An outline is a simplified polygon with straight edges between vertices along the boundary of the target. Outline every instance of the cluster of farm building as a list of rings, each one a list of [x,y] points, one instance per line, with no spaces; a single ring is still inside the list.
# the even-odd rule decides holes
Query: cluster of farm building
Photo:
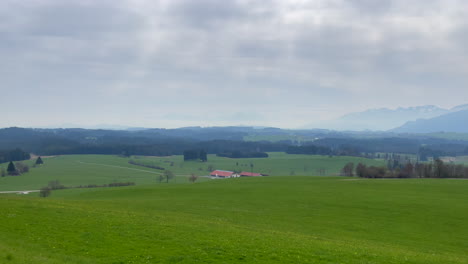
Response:
[[[215,170],[210,173],[211,178],[212,177],[221,178],[227,178],[246,177],[250,177],[267,176],[267,175],[259,173],[249,172],[242,172],[238,173],[231,171],[219,170]]]

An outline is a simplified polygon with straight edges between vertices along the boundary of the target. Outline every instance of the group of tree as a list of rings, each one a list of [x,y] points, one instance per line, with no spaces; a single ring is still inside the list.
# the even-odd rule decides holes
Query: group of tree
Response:
[[[190,150],[186,150],[183,152],[184,160],[185,161],[200,161],[205,162],[208,160],[207,156],[207,152],[204,150],[199,150],[194,149]]]
[[[333,152],[331,148],[323,146],[310,145],[306,145],[304,146],[289,146],[286,151],[286,153],[291,154],[298,154],[317,155],[328,155],[333,154]]]
[[[9,162],[6,172],[2,169],[1,174],[2,177],[9,175],[10,176],[16,176],[29,172],[29,166],[22,162]]]
[[[42,197],[46,197],[50,196],[51,192],[54,190],[66,189],[75,188],[97,188],[112,187],[116,187],[131,186],[135,185],[135,182],[115,182],[107,184],[89,184],[76,186],[72,187],[68,186],[68,187],[62,184],[57,180],[53,180],[55,181],[50,181],[47,186],[42,187],[39,192],[39,196]]]
[[[413,163],[409,162],[403,165],[397,167],[379,166],[370,166],[360,163],[357,164],[353,174],[354,163],[347,163],[340,172],[344,176],[355,176],[366,178],[468,178],[468,167],[461,164],[447,163],[443,162],[441,159],[437,159],[433,162],[422,163],[420,162]]]
[[[229,152],[219,153],[216,155],[220,157],[237,158],[268,158],[269,156],[267,153],[263,152],[249,152],[235,151],[231,151]]]
[[[312,145],[326,147],[332,150],[334,155],[338,155],[355,156],[359,155],[364,157],[367,152],[367,154],[390,153],[397,153],[412,154],[420,156],[420,161],[425,161],[431,158],[436,158],[444,156],[453,156],[468,155],[468,141],[452,140],[433,138],[420,138],[408,135],[407,137],[389,137],[355,138],[351,137],[331,138],[324,138],[313,141]]]
[[[144,162],[139,162],[135,160],[129,160],[128,163],[130,164],[144,167],[149,168],[161,170],[165,170],[165,168],[152,164],[142,163]]]
[[[288,140],[277,142],[263,141],[251,142],[242,139],[250,133],[258,132],[267,135],[281,133],[286,135],[292,132],[271,128],[253,130],[250,128],[232,127],[216,128],[149,129],[138,131],[125,131],[74,129],[36,129],[14,128],[0,129],[0,149],[9,149],[20,148],[24,151],[0,151],[0,163],[28,159],[28,153],[36,153],[42,155],[89,154],[104,154],[129,156],[134,155],[162,156],[175,155],[182,155],[185,150],[198,150],[203,149],[208,154],[221,154],[235,151],[246,152],[285,152],[293,154],[328,155],[374,157],[380,153],[401,153],[419,155],[421,161],[429,160],[443,156],[468,155],[468,141],[433,138],[426,136],[406,135],[408,136],[370,135],[364,138],[358,135],[333,132],[294,131],[295,134],[310,138],[318,137],[313,141],[304,141]]]
[[[8,164],[6,172],[2,167],[0,170],[0,174],[2,177],[9,176],[16,176],[29,172],[30,169],[28,165],[22,162],[16,162],[10,161]],[[34,167],[40,165],[44,163],[41,157],[37,157]]]
[[[52,180],[54,181],[49,181],[48,185],[41,188],[39,194],[40,197],[45,197],[43,198],[50,196],[50,195],[53,189],[54,190],[66,189],[69,187],[67,187],[62,184],[57,180]]]
[[[354,163],[350,162],[348,163],[342,168],[341,173],[342,176],[346,176],[351,177],[349,176],[354,176]]]
[[[0,163],[8,162],[13,161],[19,161],[26,160],[30,159],[30,154],[18,148],[16,149],[10,150],[6,150],[0,151]]]

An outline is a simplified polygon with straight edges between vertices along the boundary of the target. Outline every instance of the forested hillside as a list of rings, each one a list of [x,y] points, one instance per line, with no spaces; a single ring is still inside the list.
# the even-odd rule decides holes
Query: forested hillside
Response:
[[[372,134],[340,133],[309,130],[286,130],[270,128],[258,129],[243,127],[228,127],[202,128],[164,129],[152,129],[136,131],[120,130],[55,129],[4,128],[0,130],[0,150],[9,151],[20,149],[26,152],[41,155],[81,154],[108,154],[128,156],[133,155],[155,155],[159,156],[180,155],[186,150],[203,150],[210,154],[218,154],[229,157],[250,155],[260,156],[254,153],[275,152],[287,152],[291,154],[310,154],[350,156],[364,156],[370,153],[399,153],[416,154],[426,158],[431,157],[468,155],[468,141],[455,140],[436,138],[422,135]],[[246,141],[242,138],[254,133],[263,137],[283,135],[293,135],[290,140],[273,141]],[[315,139],[307,141],[301,141],[293,139],[300,136],[306,136]]]

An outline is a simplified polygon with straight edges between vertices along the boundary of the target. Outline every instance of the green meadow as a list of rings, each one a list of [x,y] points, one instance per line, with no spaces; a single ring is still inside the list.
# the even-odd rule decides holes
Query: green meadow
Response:
[[[254,158],[236,159],[220,157],[213,155],[208,155],[208,162],[203,163],[197,162],[184,162],[182,156],[162,157],[137,157],[136,161],[151,165],[161,166],[170,170],[174,170],[177,174],[187,175],[194,173],[197,175],[209,175],[210,168],[223,170],[240,171],[251,171],[274,176],[291,176],[298,175],[302,176],[331,175],[338,175],[343,167],[347,162],[353,162],[356,164],[360,162],[370,165],[384,165],[385,161],[353,157],[336,156],[332,157],[315,155],[299,155],[274,152],[269,154],[269,158]],[[174,162],[174,166],[170,167],[170,162]]]
[[[335,157],[303,155],[290,155],[283,153],[269,153],[270,158],[248,159],[235,159],[219,157],[212,155],[208,155],[208,162],[183,161],[183,156],[157,157],[136,157],[126,158],[108,155],[67,155],[48,158],[44,159],[45,164],[36,168],[31,168],[30,172],[17,177],[0,177],[0,191],[21,190],[29,190],[38,189],[46,185],[49,181],[58,180],[66,186],[73,186],[93,184],[108,184],[114,182],[135,182],[137,185],[155,183],[162,171],[130,164],[127,162],[131,159],[143,164],[156,165],[172,171],[177,177],[170,183],[188,183],[188,176],[192,173],[199,176],[209,175],[210,168],[224,170],[252,171],[275,176],[286,175],[284,176],[295,175],[307,176],[314,175],[338,175],[342,167],[348,162],[361,162],[371,165],[384,165],[384,161],[352,157]],[[204,181],[209,179],[200,177],[198,181]],[[33,161],[27,161],[32,167]],[[7,164],[2,164],[3,168],[6,169]]]
[[[183,174],[201,165],[191,161],[180,168],[177,161],[172,167],[178,173],[177,184],[157,184],[155,170],[128,164],[128,159],[110,156],[77,156],[47,158],[44,165],[22,176],[1,178],[2,189],[30,189],[56,179],[67,185],[135,181],[137,186],[108,188],[54,190],[49,198],[40,198],[36,192],[27,195],[0,194],[0,263],[70,263],[74,264],[109,263],[366,263],[468,263],[468,181],[445,179],[403,179],[379,180],[338,177],[280,176],[213,180],[203,178],[191,185]],[[181,158],[176,156],[164,158],[150,157],[141,158],[156,162]],[[309,156],[310,159],[321,159],[324,163],[335,158]],[[285,159],[283,164],[293,164],[285,154],[277,154]],[[291,155],[291,159],[303,159],[300,155]],[[263,168],[259,159],[254,165]],[[213,164],[217,158],[208,157]],[[227,158],[226,165],[234,162]]]
[[[468,181],[460,180],[415,179],[405,180],[358,180],[335,177],[315,177],[288,176],[282,177],[240,178],[185,184],[156,184],[116,188],[55,190],[49,198],[39,198],[37,194],[23,195],[10,194],[0,196],[0,263],[7,263],[387,263],[468,263],[466,251],[468,247]]]

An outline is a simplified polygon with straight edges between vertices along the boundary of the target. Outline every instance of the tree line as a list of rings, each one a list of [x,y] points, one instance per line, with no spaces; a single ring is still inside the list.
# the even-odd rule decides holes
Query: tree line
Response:
[[[149,168],[161,170],[165,170],[165,168],[155,165],[151,164],[147,164],[142,162],[139,162],[135,160],[129,160],[128,163],[130,164],[144,167]]]
[[[413,163],[409,162],[396,167],[392,166],[368,166],[359,162],[355,167],[353,163],[348,163],[341,169],[341,175],[346,176],[356,176],[364,178],[468,178],[468,167],[461,164],[447,163],[439,159],[437,159],[432,162],[423,163],[419,162]]]
[[[30,159],[30,154],[18,148],[11,150],[6,150],[0,151],[0,163],[2,163],[14,161],[19,161],[26,160]]]
[[[256,142],[244,141],[243,137],[249,133],[282,133],[291,132],[278,129],[250,130],[248,128],[230,127],[222,128],[194,128],[172,129],[150,129],[139,131],[120,131],[76,129],[34,129],[14,128],[0,129],[0,149],[10,149],[19,148],[26,153],[36,153],[40,155],[87,154],[104,154],[130,156],[135,155],[153,155],[157,156],[182,155],[185,150],[203,149],[209,154],[226,154],[230,156],[237,156],[230,154],[239,151],[243,153],[266,152],[286,152],[292,154],[360,156],[378,153],[402,153],[419,155],[421,161],[427,160],[432,157],[468,155],[468,141],[461,141],[412,136],[402,137],[376,137],[371,135],[367,138],[357,138],[357,136],[337,133],[324,133],[301,131],[294,131],[294,133],[310,133],[315,134],[320,138],[310,142],[303,142],[287,140],[279,142],[260,141]],[[0,159],[7,162],[13,157],[5,157],[4,151],[0,151]],[[25,159],[25,156],[13,159]]]
[[[184,150],[183,154],[184,160],[185,161],[200,161],[205,162],[208,160],[206,151],[202,149],[201,150],[193,149],[191,150]]]
[[[219,153],[216,155],[220,157],[237,158],[268,158],[269,156],[267,153],[263,152],[248,152],[236,151],[232,151],[230,152]]]

